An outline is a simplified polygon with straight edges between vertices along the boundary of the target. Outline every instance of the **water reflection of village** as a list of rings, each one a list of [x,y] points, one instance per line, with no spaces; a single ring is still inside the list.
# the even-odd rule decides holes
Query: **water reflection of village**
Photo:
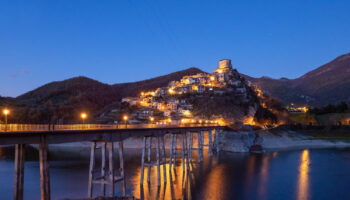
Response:
[[[148,177],[146,172],[143,180],[143,184],[140,184],[141,176],[141,168],[139,167],[137,168],[137,172],[131,179],[132,184],[134,185],[132,193],[136,198],[145,199],[192,199],[193,196],[192,193],[196,185],[196,180],[205,170],[205,173],[209,172],[211,167],[216,165],[217,159],[209,152],[208,148],[204,148],[202,152],[198,151],[194,152],[193,151],[190,159],[186,158],[180,158],[176,159],[176,164],[172,166],[168,163],[166,165],[166,182],[164,182],[164,168],[160,166],[160,180],[162,180],[160,186],[158,186],[157,181],[157,168],[155,167],[151,168],[150,182],[147,181]],[[198,138],[194,138],[194,144],[193,148],[198,148]],[[204,144],[209,142],[207,137],[204,137]]]
[[[142,187],[139,183],[140,177],[140,171],[132,178],[133,190],[131,195],[141,199],[224,199],[237,198],[236,194],[243,199],[267,199],[273,191],[273,188],[268,188],[271,174],[271,163],[274,159],[278,159],[279,153],[274,152],[263,154],[239,155],[235,154],[234,157],[245,163],[241,166],[247,166],[243,171],[237,162],[234,171],[227,163],[227,155],[222,158],[220,154],[210,158],[208,151],[205,150],[203,162],[192,162],[190,169],[183,168],[182,161],[179,161],[175,169],[167,172],[167,183],[163,183],[158,187],[156,183],[156,169],[152,169],[151,176],[151,183],[147,183],[146,178]],[[291,173],[297,173],[296,192],[296,200],[309,199],[309,169],[310,159],[308,150],[302,150],[300,154],[299,170]],[[199,157],[196,153],[195,158]],[[245,192],[236,191],[241,190]],[[226,160],[222,162],[222,159]]]

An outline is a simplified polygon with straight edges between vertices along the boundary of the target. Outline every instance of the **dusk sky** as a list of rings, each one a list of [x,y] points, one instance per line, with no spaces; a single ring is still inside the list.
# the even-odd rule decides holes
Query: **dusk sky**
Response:
[[[234,66],[240,72],[254,77],[267,76],[278,78],[282,77],[295,78],[343,54],[350,52],[350,0],[310,1],[306,0],[274,1],[206,1],[172,0],[142,1],[132,0],[109,1],[65,0],[55,1],[1,0],[0,5],[0,95],[14,97],[51,81],[62,80],[76,76],[86,76],[108,84],[141,80],[185,69],[193,66],[212,73],[220,59],[227,58],[231,59]]]

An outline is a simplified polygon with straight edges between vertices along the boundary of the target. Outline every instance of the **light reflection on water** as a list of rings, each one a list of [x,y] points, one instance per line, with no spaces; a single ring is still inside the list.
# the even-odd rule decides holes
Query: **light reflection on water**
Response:
[[[157,171],[155,166],[151,170],[151,179],[149,184],[147,181],[147,174],[145,177],[142,185],[139,184],[141,175],[141,168],[137,168],[137,173],[132,178],[132,184],[136,187],[133,187],[132,195],[137,198],[146,199],[180,199],[184,196],[186,196],[190,188],[189,184],[191,176],[186,170],[183,170],[181,163],[178,163],[174,170],[169,171],[169,164],[166,165],[167,170],[166,175],[167,173],[167,182],[163,184],[163,167],[160,168],[161,179],[162,183],[160,187],[157,184]]]
[[[303,150],[301,154],[301,156],[299,166],[299,172],[297,186],[297,200],[302,200],[309,199],[309,167],[310,163],[309,150]]]
[[[268,181],[269,171],[268,173],[269,167],[269,161],[270,155],[267,155],[262,158],[262,164],[261,164],[259,180],[258,184],[259,188],[258,191],[259,195],[262,199],[266,199],[266,195],[268,184],[267,185]]]
[[[190,160],[190,166],[182,165],[182,161],[186,163],[186,160],[178,159],[175,167],[171,170],[169,170],[169,164],[166,165],[166,178],[167,182],[165,183],[162,181],[164,180],[163,173],[163,167],[160,168],[161,186],[157,186],[157,168],[152,166],[151,171],[150,183],[147,182],[147,174],[145,169],[145,175],[143,185],[139,184],[141,176],[141,168],[138,166],[137,171],[133,177],[131,177],[131,181],[134,186],[132,191],[132,195],[137,198],[144,199],[191,199],[193,187],[195,184],[196,178],[196,174],[200,170],[208,170],[209,166],[215,163],[214,159],[208,157],[208,151],[205,151],[203,163],[200,164],[195,161],[191,162]],[[193,153],[194,160],[198,159],[197,158],[197,153]]]
[[[140,187],[140,149],[128,150],[125,155],[127,183],[127,194],[137,198],[150,199],[190,199],[207,200],[216,199],[220,200],[239,199],[247,200],[254,199],[283,200],[326,199],[350,199],[350,195],[348,191],[350,184],[348,180],[350,176],[350,150],[311,150],[276,152],[266,153],[261,155],[244,153],[222,153],[218,156],[209,157],[205,151],[203,163],[193,162],[192,173],[183,169],[180,158],[175,168],[171,173],[167,169],[167,184],[161,183],[161,187],[157,186],[157,171],[155,166],[151,171],[151,182],[147,184],[147,173],[145,173],[144,184]],[[50,161],[51,185],[53,199],[76,198],[85,198],[87,193],[88,154],[80,159],[66,159],[54,158]],[[12,156],[8,154],[13,150],[0,148],[0,199],[12,199],[13,171]],[[39,199],[39,164],[35,160],[26,163],[25,176],[25,199]],[[121,194],[119,184],[117,184],[117,194]],[[164,175],[162,166],[160,175]],[[94,188],[99,191],[99,187]]]

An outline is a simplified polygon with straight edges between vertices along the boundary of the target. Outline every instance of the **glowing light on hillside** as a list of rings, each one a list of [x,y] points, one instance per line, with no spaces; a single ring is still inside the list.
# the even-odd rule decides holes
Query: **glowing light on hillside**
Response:
[[[140,106],[147,107],[151,105],[147,102],[145,101],[144,101],[140,101],[138,102]]]
[[[199,89],[198,85],[192,85],[192,90],[194,91],[198,91]]]
[[[151,117],[149,118],[151,122],[154,122],[155,118],[153,117]]]
[[[304,112],[305,113],[309,111],[309,108],[305,106],[301,107],[294,107],[293,104],[290,108],[289,106],[289,110],[293,112]]]
[[[215,79],[214,75],[213,77],[212,75],[210,78],[211,81],[214,81]]]
[[[307,107],[301,107],[300,110],[302,110],[304,112],[308,112],[309,108]]]
[[[187,110],[183,110],[182,113],[184,116],[188,117],[192,116],[192,115],[191,111]]]
[[[225,119],[221,118],[217,119],[216,119],[215,123],[220,125],[223,126],[227,125],[227,123]]]
[[[169,94],[174,94],[176,92],[171,88],[168,90]]]
[[[162,103],[158,105],[158,110],[163,111],[165,110],[165,105]]]
[[[246,117],[243,121],[243,124],[246,125],[256,125],[255,120],[254,122],[254,117],[248,116],[250,117]]]
[[[256,87],[256,92],[258,97],[262,97],[263,95],[263,93],[261,89],[257,88]]]

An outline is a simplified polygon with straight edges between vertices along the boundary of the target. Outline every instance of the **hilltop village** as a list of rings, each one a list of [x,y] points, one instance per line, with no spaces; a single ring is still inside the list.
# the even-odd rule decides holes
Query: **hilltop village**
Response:
[[[219,65],[213,73],[201,73],[190,76],[184,76],[181,80],[170,82],[167,87],[159,88],[153,91],[142,91],[138,97],[127,97],[122,99],[122,102],[127,104],[136,108],[129,114],[130,122],[136,123],[140,121],[151,121],[155,123],[225,123],[226,117],[221,112],[216,113],[209,110],[206,112],[200,111],[205,107],[215,107],[219,107],[214,105],[204,105],[197,101],[203,98],[206,104],[211,100],[217,103],[224,99],[224,101],[231,101],[238,106],[250,105],[250,108],[242,112],[240,118],[248,115],[253,116],[258,106],[258,102],[253,92],[251,84],[242,77],[237,70],[232,68],[231,60],[225,59],[219,61]],[[227,112],[231,109],[227,107]],[[261,93],[257,88],[256,90]]]

